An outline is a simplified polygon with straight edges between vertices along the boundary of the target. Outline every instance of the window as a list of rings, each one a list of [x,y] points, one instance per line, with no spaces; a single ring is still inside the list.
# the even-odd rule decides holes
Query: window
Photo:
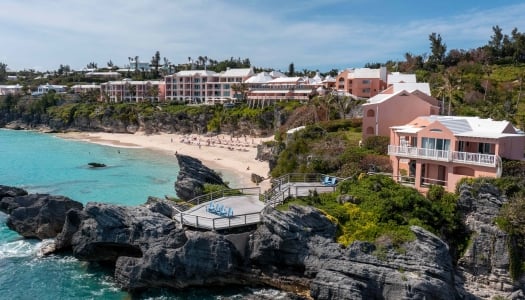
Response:
[[[450,148],[450,140],[448,139],[425,138],[422,138],[422,147],[428,149],[439,150],[443,150],[448,151]]]
[[[367,117],[375,117],[375,111],[373,109],[369,109],[367,112]]]
[[[361,81],[363,82],[361,83],[366,84],[370,84],[371,82],[371,81],[366,79]]]
[[[361,90],[363,91],[361,92],[366,93],[370,93],[370,88],[366,88]]]
[[[479,143],[478,146],[478,153],[489,154],[491,154],[491,144],[489,143]]]

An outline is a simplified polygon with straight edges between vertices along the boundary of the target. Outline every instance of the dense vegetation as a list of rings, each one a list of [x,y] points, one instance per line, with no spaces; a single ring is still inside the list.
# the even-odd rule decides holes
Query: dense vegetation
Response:
[[[307,127],[289,136],[284,132],[278,133],[276,139],[282,149],[275,167],[272,171],[272,176],[277,177],[289,173],[320,173],[336,175],[340,177],[349,177],[359,173],[371,171],[380,172],[391,172],[390,162],[386,154],[386,145],[388,145],[388,139],[381,137],[370,138],[360,145],[361,135],[361,123],[359,118],[349,120],[338,120],[318,123]]]
[[[336,192],[319,194],[312,193],[307,197],[296,199],[286,203],[279,209],[285,209],[291,204],[301,204],[314,206],[322,210],[333,220],[338,224],[339,232],[337,241],[345,246],[357,240],[372,242],[379,246],[400,246],[403,242],[411,240],[415,237],[408,227],[412,225],[420,226],[434,233],[444,239],[458,253],[466,246],[467,238],[461,221],[461,217],[456,207],[457,198],[455,194],[445,192],[442,186],[432,186],[426,197],[414,189],[397,184],[391,178],[381,175],[368,175],[362,174],[340,184]]]

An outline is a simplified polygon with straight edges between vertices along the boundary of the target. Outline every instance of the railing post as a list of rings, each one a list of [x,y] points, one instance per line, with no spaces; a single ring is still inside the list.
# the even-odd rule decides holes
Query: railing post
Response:
[[[197,215],[196,218],[196,227],[199,227],[199,220],[198,222],[199,217]]]

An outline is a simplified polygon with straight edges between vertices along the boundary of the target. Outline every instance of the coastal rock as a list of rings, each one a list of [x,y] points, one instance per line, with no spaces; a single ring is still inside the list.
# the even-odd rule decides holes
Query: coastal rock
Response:
[[[214,286],[227,284],[242,283],[241,274],[237,271],[240,261],[240,257],[233,244],[222,236],[212,232],[203,232],[195,233],[187,232],[187,241],[179,247],[167,247],[155,246],[145,250],[142,257],[136,257],[122,256],[117,260],[115,274],[117,282],[126,289],[131,290],[153,287],[161,287],[182,288],[190,286]]]
[[[182,231],[176,229],[174,221],[160,214],[143,207],[128,207],[99,203],[88,203],[79,216],[68,216],[68,224],[63,228],[67,229],[78,227],[77,231],[72,234],[70,243],[75,257],[83,260],[96,261],[110,261],[114,262],[121,256],[141,257],[148,248],[160,245],[168,248],[181,246],[186,240]],[[63,231],[59,238],[67,241],[68,232]]]
[[[172,219],[175,215],[181,211],[181,209],[177,209],[176,206],[175,202],[169,200],[165,200],[160,198],[149,196],[145,204],[143,206],[154,212],[160,213],[161,214],[167,217]]]
[[[421,228],[414,226],[410,228],[416,234],[416,240],[406,243],[400,248],[389,247],[379,248],[371,244],[363,242],[355,242],[346,249],[337,251],[335,247],[317,247],[316,255],[306,261],[307,270],[318,270],[311,284],[311,295],[316,299],[458,299],[458,295],[455,289],[452,262],[447,245],[436,236]]]
[[[219,174],[216,172],[203,165],[201,161],[192,157],[186,155],[176,154],[176,155],[180,169],[179,174],[175,183],[175,190],[178,197],[183,200],[189,200],[201,195],[203,192],[205,183],[226,186]]]
[[[68,243],[68,237],[74,256],[82,260],[93,261],[103,261],[115,263],[115,279],[125,290],[133,290],[151,287],[165,287],[180,288],[195,285],[238,283],[243,280],[238,270],[242,262],[241,257],[234,244],[223,236],[212,232],[200,232],[194,233],[176,228],[173,220],[143,207],[127,207],[98,203],[88,203],[82,213],[70,212],[64,229],[57,239],[62,247]]]
[[[446,244],[434,235],[419,227],[411,227],[417,239],[403,245],[401,251],[391,246],[379,250],[371,243],[357,242],[345,249],[334,241],[336,227],[318,210],[308,207],[292,207],[286,212],[272,211],[264,215],[262,224],[252,235],[250,242],[251,262],[263,271],[268,277],[277,279],[266,282],[278,287],[277,281],[287,278],[296,284],[309,288],[311,296],[318,299],[454,299],[458,297],[455,290],[452,261]]]
[[[106,165],[102,163],[95,162],[91,162],[87,164],[92,168],[101,168],[106,167]]]
[[[464,289],[482,299],[491,299],[495,295],[506,296],[520,288],[512,279],[509,272],[510,263],[509,242],[509,236],[494,223],[502,206],[507,200],[494,185],[483,183],[475,187],[464,184],[460,188],[460,194],[458,205],[470,234],[470,242],[462,257],[458,260],[458,279],[464,282]]]
[[[82,210],[83,206],[80,202],[75,201],[63,196],[57,196],[45,194],[29,194],[31,195],[2,198],[2,202],[7,199],[9,203],[8,213],[10,214],[7,220],[7,226],[21,235],[27,238],[36,238],[40,239],[53,238],[62,231],[67,212],[72,209],[77,210]]]
[[[15,202],[14,198],[18,196],[24,196],[28,194],[25,190],[19,188],[1,185],[0,186],[0,211],[4,212],[5,213],[10,214],[12,210],[18,207],[20,205]]]
[[[258,184],[263,181],[264,181],[264,177],[261,176],[254,173],[252,173],[251,176],[251,181],[257,184]]]

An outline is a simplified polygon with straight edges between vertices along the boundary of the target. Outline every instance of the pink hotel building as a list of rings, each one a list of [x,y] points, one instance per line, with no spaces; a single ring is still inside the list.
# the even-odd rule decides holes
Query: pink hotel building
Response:
[[[228,102],[235,98],[234,92],[231,85],[243,83],[249,78],[254,75],[253,69],[249,68],[243,69],[229,69],[221,73],[217,73],[213,71],[203,70],[190,70],[177,72],[176,74],[166,76],[164,81],[165,85],[165,96],[166,100],[173,100],[184,101],[192,103],[206,103],[208,104]]]

